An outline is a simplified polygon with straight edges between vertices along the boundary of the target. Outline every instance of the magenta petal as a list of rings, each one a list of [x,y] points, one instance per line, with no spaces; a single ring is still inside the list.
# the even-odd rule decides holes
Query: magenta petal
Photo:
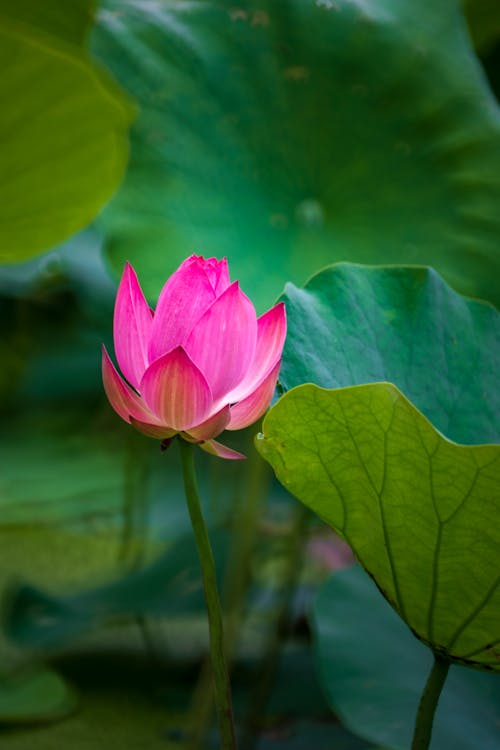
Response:
[[[149,437],[162,440],[173,437],[176,433],[176,431],[168,427],[161,425],[157,425],[143,422],[132,417],[130,417],[130,423],[141,433]]]
[[[238,460],[245,459],[246,456],[225,446],[214,440],[208,440],[199,444],[199,447],[208,453],[229,460]]]
[[[230,285],[230,279],[227,260],[228,259],[224,258],[219,262],[218,272],[218,276],[215,289],[217,296],[220,296]]]
[[[204,374],[209,384],[215,401],[236,387],[242,380],[254,356],[257,331],[257,321],[253,304],[239,288],[238,282],[234,282],[211,306],[197,322],[186,343],[186,350]]]
[[[204,265],[204,269],[217,297],[223,293],[230,284],[229,271],[226,257],[219,261],[215,258],[211,258],[203,261]]]
[[[207,440],[216,436],[223,432],[230,420],[230,409],[229,405],[228,404],[200,425],[190,428],[188,432],[189,436],[199,440]]]
[[[264,413],[268,407],[272,399],[275,389],[281,362],[280,360],[253,393],[245,399],[231,407],[231,419],[226,429],[231,430],[237,430],[249,426],[259,419]]]
[[[223,258],[218,264],[217,272],[217,276],[215,286],[215,291],[217,296],[220,296],[230,285],[230,279],[228,266],[227,259]]]
[[[264,314],[258,319],[257,340],[254,358],[244,379],[228,396],[228,402],[235,403],[243,400],[253,392],[281,358],[286,336],[286,312],[284,303],[279,303]]]
[[[158,301],[153,321],[149,349],[149,361],[151,362],[176,348],[184,343],[194,325],[216,298],[216,294],[204,269],[204,262],[196,256],[190,256],[167,281],[163,288]]]
[[[110,358],[104,345],[102,348],[102,375],[104,388],[109,401],[113,408],[121,418],[130,423],[131,417],[147,423],[156,421],[154,415],[151,413],[142,400],[119,375]]]
[[[162,423],[168,425],[177,432],[186,430],[203,422],[209,413],[213,403],[212,395],[208,384],[204,376],[181,346],[177,348],[153,362],[146,371],[142,379],[140,386],[141,393],[147,405]]]
[[[123,374],[134,387],[138,388],[142,376],[149,363],[148,356],[148,348],[152,324],[152,314],[138,281],[136,274],[131,265],[127,263],[120,282],[117,294],[114,311],[114,347],[119,366]]]

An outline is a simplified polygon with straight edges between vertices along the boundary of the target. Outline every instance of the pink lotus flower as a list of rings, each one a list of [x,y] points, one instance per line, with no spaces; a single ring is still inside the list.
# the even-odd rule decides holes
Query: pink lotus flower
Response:
[[[127,263],[118,289],[114,315],[114,345],[117,360],[124,378],[118,374],[104,346],[102,360],[103,383],[109,401],[120,417],[148,436],[164,440],[179,434],[189,442],[197,443],[207,452],[229,459],[245,457],[213,440],[224,430],[238,430],[255,422],[269,406],[276,385],[286,333],[285,305],[281,302],[257,319],[253,304],[240,289],[237,281],[230,283],[227,261],[193,255],[184,261],[164,285],[154,313],[147,303],[133,268]]]

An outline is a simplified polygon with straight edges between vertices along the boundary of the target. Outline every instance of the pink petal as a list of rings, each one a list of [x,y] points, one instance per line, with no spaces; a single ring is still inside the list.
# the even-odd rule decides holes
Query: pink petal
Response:
[[[215,258],[211,258],[204,261],[204,269],[217,297],[223,293],[230,284],[229,271],[226,257],[219,261]]]
[[[199,444],[199,447],[208,453],[229,460],[238,460],[245,459],[246,456],[225,446],[214,440],[208,440]]]
[[[183,262],[176,272],[167,280],[160,295],[153,320],[149,349],[149,361],[151,362],[183,344],[195,324],[216,298],[216,294],[206,273],[202,261],[196,256],[192,256]]]
[[[119,366],[123,374],[134,387],[138,388],[142,376],[149,363],[148,356],[148,348],[152,324],[152,314],[138,281],[136,274],[131,265],[127,263],[124,270],[117,294],[114,312],[114,347]]]
[[[284,303],[279,303],[264,314],[258,319],[257,342],[253,361],[244,380],[228,395],[228,402],[233,403],[239,402],[251,394],[274,367],[281,357],[286,335],[286,312]]]
[[[130,416],[130,423],[141,433],[149,437],[162,440],[173,437],[176,433],[176,431],[166,426],[147,423],[138,420]]]
[[[103,383],[106,394],[110,403],[113,408],[121,418],[130,423],[132,417],[138,420],[148,423],[153,423],[157,421],[142,400],[124,380],[120,377],[109,356],[105,347],[103,345],[102,350],[102,371]]]
[[[252,424],[262,416],[268,407],[272,399],[275,389],[281,363],[280,360],[252,394],[232,407],[231,408],[231,419],[226,429],[231,430],[241,429]]]
[[[188,435],[198,440],[207,440],[216,436],[223,432],[230,419],[230,408],[228,404],[203,423],[199,425],[189,429]]]
[[[215,401],[237,386],[243,378],[254,356],[257,328],[256,314],[252,304],[239,288],[238,282],[233,282],[202,316],[193,329],[186,343],[186,350],[205,376],[209,384]]]
[[[141,393],[146,403],[161,423],[168,425],[177,432],[186,430],[203,422],[209,413],[213,403],[210,388],[204,376],[181,346],[177,348],[153,362],[146,371],[142,379],[140,386]]]

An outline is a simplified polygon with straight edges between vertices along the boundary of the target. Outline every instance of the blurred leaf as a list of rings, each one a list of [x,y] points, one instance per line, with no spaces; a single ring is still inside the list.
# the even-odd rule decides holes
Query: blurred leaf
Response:
[[[415,639],[379,594],[366,575],[357,567],[336,573],[319,591],[312,613],[314,640],[319,674],[332,708],[338,713],[347,727],[364,738],[396,750],[409,750],[419,699],[432,665],[432,654]],[[437,708],[431,750],[496,750],[500,743],[500,680],[495,676],[452,666]]]
[[[257,745],[257,750],[333,750],[370,750],[373,746],[346,730],[331,712],[320,684],[314,662],[314,654],[308,639],[304,642],[297,639],[289,639],[281,648],[278,671],[275,677],[271,696],[265,715],[261,717],[262,729]],[[238,676],[235,671],[234,689],[235,694],[239,699],[241,688],[254,686],[258,688],[259,684],[254,676],[245,674]]]
[[[127,631],[127,637],[116,638],[116,632],[103,635],[92,651],[86,648],[57,660],[57,667],[78,689],[81,696],[81,709],[63,722],[38,729],[22,729],[1,734],[2,750],[53,750],[58,747],[74,750],[136,750],[145,746],[149,750],[180,750],[192,717],[188,715],[194,678],[193,670],[172,663],[161,650],[147,654],[136,627]],[[281,676],[284,683],[275,685],[278,695],[257,742],[257,750],[312,750],[369,750],[372,746],[341,727],[329,711],[312,669],[310,647],[302,646],[284,653]],[[249,671],[243,666],[234,672],[233,689],[237,718],[242,719],[248,697]],[[215,728],[204,748],[220,749],[217,730]],[[307,700],[297,713],[300,692]],[[286,686],[292,687],[292,700]],[[303,670],[297,678],[299,663]]]
[[[56,403],[59,410],[64,402],[74,409],[75,405],[103,395],[100,369],[101,343],[111,344],[112,317],[116,285],[105,268],[100,253],[101,239],[95,231],[87,230],[52,252],[27,262],[0,268],[0,290],[1,332],[0,345],[3,367],[0,377],[0,402],[11,411],[17,407],[32,409],[34,405]]]
[[[0,266],[0,294],[6,298],[17,298],[40,299],[44,294],[48,294],[60,288],[68,288],[77,297],[87,301],[93,300],[92,310],[105,308],[108,318],[112,313],[113,305],[117,287],[116,281],[111,275],[102,258],[102,237],[93,226],[74,236],[63,244],[42,255],[24,262]]]
[[[312,747],[316,750],[371,750],[373,746],[366,743],[348,732],[336,722],[324,720],[320,721],[300,720],[289,723],[267,731],[257,744],[257,750],[311,750]]]
[[[500,37],[500,6],[497,0],[464,0],[465,10],[471,36],[474,43],[479,52],[483,53],[488,51]]]
[[[498,555],[500,530],[494,520],[500,511],[500,446],[463,446],[447,441],[392,384],[380,383],[328,391],[312,385],[299,386],[282,397],[266,416],[257,446],[286,488],[315,512],[348,542],[361,563],[375,580],[384,595],[420,639],[446,657],[469,666],[500,671],[500,568]]]
[[[287,308],[288,330],[279,382],[286,389],[307,382],[330,388],[382,381],[394,382],[434,425],[450,439],[463,443],[500,442],[498,373],[500,369],[500,314],[490,305],[465,299],[449,288],[432,269],[415,267],[365,267],[341,263],[316,274],[302,290],[289,283],[283,297]]]
[[[151,300],[155,298],[168,274],[190,252],[229,257],[233,275],[261,308],[267,307],[288,278],[298,282],[319,267],[335,260],[384,263],[405,262],[432,264],[461,291],[498,301],[500,200],[500,113],[471,47],[457,0],[444,0],[433,7],[410,0],[334,1],[264,0],[257,7],[250,0],[189,3],[152,0],[105,0],[93,33],[93,49],[141,105],[141,113],[133,130],[131,163],[123,187],[99,219],[111,261],[119,273],[126,259],[133,263]]]
[[[22,0],[16,3],[0,0],[0,66],[2,70],[0,85],[0,99],[3,103],[2,110],[0,176],[0,261],[9,262],[30,258],[61,241],[90,222],[117,186],[123,174],[127,158],[127,130],[132,114],[130,105],[118,88],[91,60],[83,46],[94,4],[91,0],[62,4],[53,0],[43,4],[35,0]]]
[[[97,411],[84,413],[74,410],[51,415],[44,412],[15,419],[9,431],[4,431],[0,438],[3,467],[0,483],[0,524],[5,525],[61,523],[85,517],[97,519],[101,513],[104,517],[122,512],[124,485],[124,463],[126,459],[127,433],[118,431],[112,421],[113,415]]]
[[[62,678],[53,671],[41,670],[36,672],[7,680],[0,678],[0,724],[20,724],[48,722],[63,718],[74,710],[77,700],[75,695]]]
[[[22,419],[17,414],[3,420],[0,449],[3,458],[0,482],[0,596],[16,582],[28,581],[33,585],[60,590],[76,590],[108,580],[124,568],[123,555],[127,542],[127,504],[135,505],[149,500],[149,487],[142,480],[136,468],[144,459],[140,453],[141,446],[152,447],[144,441],[137,445],[127,443],[128,437],[134,437],[129,431],[121,432],[112,412],[91,409],[69,412],[60,408],[25,414]],[[157,554],[158,541],[143,540],[144,556]],[[0,659],[3,663],[11,657],[9,645],[0,640]],[[171,495],[167,492],[163,499],[167,508]],[[134,533],[144,533],[143,527],[134,529]],[[159,527],[164,528],[163,518]]]
[[[39,33],[45,34],[56,40],[81,46],[85,43],[85,39],[92,25],[97,0],[72,0],[71,8],[62,9],[60,0],[44,0],[43,5],[29,0],[19,0],[15,3],[4,0],[0,0],[0,10],[3,17],[13,24],[21,24],[29,28],[25,32],[29,31],[33,34],[34,28]]]
[[[150,750],[178,750],[179,744],[175,740],[186,721],[185,708],[189,700],[190,683],[186,680],[186,676],[172,671],[170,675],[142,659],[132,658],[130,652],[118,659],[102,652],[97,655],[85,653],[57,664],[78,688],[80,695],[80,710],[61,722],[42,727],[17,728],[0,734],[2,750],[54,750],[58,748],[72,750],[136,750],[141,747]]]
[[[54,596],[24,585],[11,591],[7,611],[4,615],[4,627],[8,635],[17,645],[32,648],[49,648],[60,647],[84,632],[120,617],[130,618],[141,615],[163,616],[204,612],[205,605],[198,558],[192,532],[178,540],[152,564],[98,588],[64,596]],[[224,570],[227,553],[227,535],[212,532],[211,536],[219,575]]]
[[[184,498],[176,445],[162,455],[157,441],[145,439],[116,417],[107,403],[96,409],[43,411],[16,418],[0,440],[0,451],[4,459],[0,488],[0,594],[22,588],[26,593],[19,608],[19,629],[24,629],[17,639],[32,646],[60,643],[117,617],[128,618],[144,613],[162,616],[202,610],[203,600],[198,561],[191,537],[189,518]],[[225,535],[216,529],[233,516],[246,471],[201,453],[197,457],[200,485],[207,521],[214,530],[218,566],[225,567]],[[248,448],[249,434],[240,434],[237,447]]]

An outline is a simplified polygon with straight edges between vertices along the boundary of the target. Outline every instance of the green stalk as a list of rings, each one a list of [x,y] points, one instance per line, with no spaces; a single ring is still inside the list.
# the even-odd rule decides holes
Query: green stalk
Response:
[[[426,684],[422,694],[417,714],[412,745],[412,750],[428,750],[431,739],[434,716],[443,686],[447,677],[450,665],[450,661],[434,653],[434,663]]]
[[[210,651],[215,702],[221,739],[221,750],[236,750],[237,746],[235,734],[230,685],[225,653],[223,623],[218,591],[214,558],[201,508],[195,474],[193,445],[180,438],[179,442],[186,499],[193,529],[201,566],[202,577],[209,623]]]
[[[244,602],[248,587],[250,572],[250,562],[258,531],[258,525],[262,512],[262,504],[267,496],[271,479],[271,474],[267,464],[256,452],[249,441],[248,454],[242,486],[246,488],[243,496],[235,506],[234,519],[232,527],[230,552],[222,588],[222,599],[226,613],[225,624],[225,652],[230,666],[242,620]],[[194,719],[190,740],[186,750],[199,750],[207,733],[213,715],[213,700],[210,688],[211,677],[209,660],[202,667],[194,697],[192,712]]]

